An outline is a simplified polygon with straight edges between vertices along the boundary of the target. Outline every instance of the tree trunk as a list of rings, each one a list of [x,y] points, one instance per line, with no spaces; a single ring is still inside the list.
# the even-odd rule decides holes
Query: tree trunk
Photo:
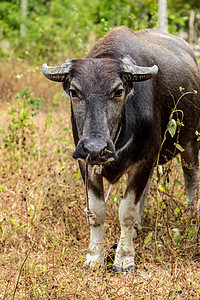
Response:
[[[195,43],[195,16],[196,14],[194,10],[191,10],[189,16],[189,42],[191,43]]]
[[[20,31],[21,37],[25,37],[26,33],[26,28],[25,21],[27,17],[28,5],[28,0],[21,0],[21,9],[22,21],[20,25]]]
[[[159,0],[158,3],[159,20],[159,27],[162,31],[167,32],[168,32],[168,28],[167,15],[167,0]]]

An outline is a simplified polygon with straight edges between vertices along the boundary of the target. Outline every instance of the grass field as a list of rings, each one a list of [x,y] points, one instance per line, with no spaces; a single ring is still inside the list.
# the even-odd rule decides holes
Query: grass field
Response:
[[[0,166],[0,299],[200,299],[200,218],[198,213],[188,216],[188,205],[179,158],[175,159],[164,167],[161,179],[154,175],[142,218],[142,230],[135,242],[137,270],[131,275],[114,275],[111,270],[116,244],[119,237],[118,206],[125,190],[126,175],[113,187],[107,205],[107,216],[105,226],[105,253],[107,257],[107,267],[95,270],[84,269],[83,265],[89,241],[89,231],[85,214],[85,193],[77,162],[72,160],[71,156],[74,147],[70,121],[70,107],[69,100],[63,96],[60,84],[51,83],[43,77],[39,67],[30,67],[19,61],[0,62],[0,136],[1,140],[0,153],[1,157]],[[105,194],[110,186],[105,181]]]

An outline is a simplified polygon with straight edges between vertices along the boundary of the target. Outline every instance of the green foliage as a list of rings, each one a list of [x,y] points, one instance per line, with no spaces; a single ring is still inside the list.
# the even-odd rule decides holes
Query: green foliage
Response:
[[[167,128],[172,138],[173,138],[176,132],[177,128],[177,122],[173,119],[171,119],[168,123]]]
[[[73,55],[75,51],[77,56],[82,56],[86,54],[88,50],[94,43],[98,37],[102,36],[112,28],[117,26],[126,25],[136,30],[156,26],[158,17],[158,5],[156,0],[151,1],[149,0],[136,1],[120,0],[111,1],[105,0],[101,1],[97,0],[92,1],[80,0],[68,1],[70,0],[58,0],[44,1],[28,0],[28,19],[23,21],[26,27],[26,35],[24,38],[20,37],[20,23],[22,22],[20,6],[20,1],[11,0],[10,2],[2,1],[0,4],[0,24],[3,29],[2,34],[2,39],[8,39],[13,47],[15,54],[32,60],[37,57],[54,59],[62,59]]]
[[[17,167],[22,163],[24,159],[27,160],[29,159],[30,152],[34,152],[33,150],[35,146],[35,137],[37,129],[34,123],[34,118],[39,112],[39,108],[42,103],[42,99],[38,99],[33,97],[27,90],[23,90],[16,96],[17,102],[17,106],[8,104],[8,122],[1,132],[4,136],[2,140],[4,149],[5,149],[10,161],[15,161],[15,167]]]
[[[181,235],[179,229],[177,228],[173,228],[172,231],[172,235],[174,240],[177,245],[179,244],[181,239]]]
[[[172,8],[176,9],[184,11],[182,10],[188,10],[188,11],[192,9],[199,9],[199,0],[190,0],[186,1],[180,0],[172,1],[174,0],[168,0],[168,4],[170,8],[174,7]]]
[[[147,236],[144,241],[144,244],[147,245],[151,240],[153,232],[150,232]]]
[[[200,141],[200,134],[197,130],[195,133],[197,137],[197,141]]]
[[[28,58],[32,61],[36,58],[56,60],[62,60],[72,56],[84,56],[98,38],[102,36],[111,29],[117,26],[125,25],[136,30],[147,28],[157,27],[158,19],[158,1],[154,0],[143,0],[139,1],[129,0],[115,0],[111,1],[105,0],[100,1],[98,0],[89,1],[83,0],[44,0],[40,1],[34,0],[28,0],[28,17],[23,21],[21,14],[20,0],[0,1],[0,37],[10,43],[15,55],[24,58]],[[179,0],[175,2],[170,0],[168,3],[168,15],[169,33],[176,34],[182,27],[185,31],[188,27],[188,12],[192,9],[198,9],[198,0],[191,0],[186,3],[182,0]],[[20,37],[20,26],[22,22],[26,28],[26,33],[25,37]],[[0,48],[0,52],[5,55],[4,51]]]
[[[187,1],[179,0],[175,1],[171,0],[168,0],[168,20],[169,30],[172,34],[176,34],[180,29],[187,31],[188,31],[189,25],[189,14],[191,10],[199,10],[199,0],[191,0]],[[200,23],[197,19],[197,23],[200,27]]]

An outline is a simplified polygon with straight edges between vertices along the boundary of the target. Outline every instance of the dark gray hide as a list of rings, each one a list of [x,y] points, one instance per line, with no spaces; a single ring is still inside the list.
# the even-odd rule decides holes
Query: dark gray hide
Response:
[[[196,60],[190,46],[183,40],[155,29],[135,32],[125,27],[119,27],[109,33],[94,46],[85,59],[77,60],[68,60],[62,65],[58,67],[49,67],[45,64],[42,69],[45,76],[49,79],[55,81],[62,81],[64,90],[71,98],[72,126],[76,148],[73,157],[80,160],[81,171],[84,179],[84,161],[87,157],[90,163],[88,188],[90,213],[91,239],[85,264],[90,266],[101,265],[105,263],[103,253],[104,233],[103,228],[106,212],[103,189],[102,176],[114,184],[126,171],[129,178],[125,195],[121,202],[119,210],[119,217],[121,228],[121,235],[118,245],[114,265],[114,269],[118,271],[132,270],[134,266],[134,254],[133,239],[135,222],[139,228],[143,204],[149,188],[151,175],[159,154],[159,163],[162,164],[174,157],[179,152],[174,143],[178,143],[185,149],[181,154],[185,182],[190,202],[194,201],[197,195],[198,177],[198,155],[199,145],[194,131],[200,130],[200,103],[198,97],[200,93],[200,76]],[[167,132],[167,138],[161,150],[161,146],[170,116],[176,105],[177,111],[172,118],[179,118],[184,124],[180,129],[179,135],[175,134],[173,139]],[[96,174],[92,170],[97,163],[102,165],[102,174]],[[191,92],[181,98],[180,86],[184,88],[184,92]],[[192,92],[197,90],[197,96]]]

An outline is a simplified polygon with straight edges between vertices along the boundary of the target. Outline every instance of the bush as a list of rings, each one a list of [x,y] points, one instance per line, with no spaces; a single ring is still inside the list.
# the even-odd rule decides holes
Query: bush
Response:
[[[43,58],[47,58],[52,61],[69,57],[74,55],[79,56],[84,56],[97,38],[102,36],[112,28],[116,26],[125,25],[137,30],[147,27],[154,27],[157,23],[157,1],[143,0],[138,2],[125,0],[124,1],[116,0],[111,2],[106,0],[101,1],[95,0],[89,2],[85,0],[77,0],[73,1],[65,0],[40,1],[32,0],[28,0],[28,15],[27,19],[24,23],[26,27],[26,35],[22,38],[20,34],[21,13],[20,6],[20,1],[12,0],[10,2],[4,1],[0,3],[0,24],[3,29],[2,34],[3,39],[8,39],[14,49],[15,55],[33,60],[38,57]]]

